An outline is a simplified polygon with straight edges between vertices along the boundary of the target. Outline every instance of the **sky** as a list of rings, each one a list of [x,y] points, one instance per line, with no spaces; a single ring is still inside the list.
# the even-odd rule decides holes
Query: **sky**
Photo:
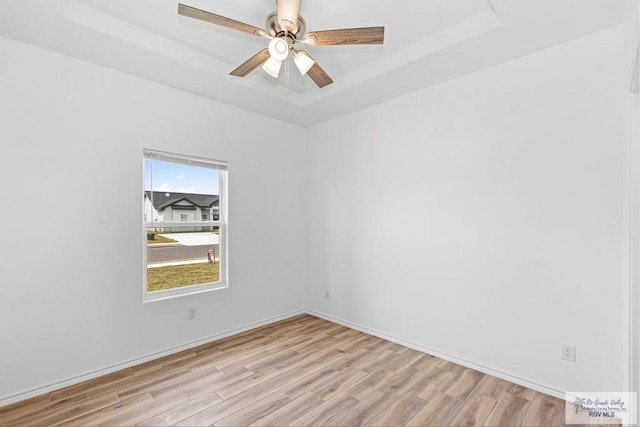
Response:
[[[175,192],[218,195],[219,193],[219,175],[218,170],[188,165],[154,160],[151,168],[151,159],[144,159],[145,184],[144,184],[145,190],[151,190],[151,182],[153,182],[153,191]],[[153,181],[151,176],[153,170]]]

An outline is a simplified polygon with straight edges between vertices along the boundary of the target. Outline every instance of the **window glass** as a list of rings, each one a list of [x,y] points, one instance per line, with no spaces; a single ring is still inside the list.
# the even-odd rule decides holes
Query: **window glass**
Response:
[[[144,223],[146,239],[145,246],[145,299],[156,299],[213,289],[226,286],[226,228],[224,211],[226,204],[226,163],[217,161],[145,150],[144,163]]]

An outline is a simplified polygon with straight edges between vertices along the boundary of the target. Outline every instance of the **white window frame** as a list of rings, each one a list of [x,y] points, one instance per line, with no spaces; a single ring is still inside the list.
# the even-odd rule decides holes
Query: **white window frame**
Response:
[[[158,221],[151,216],[151,221],[145,221],[144,214],[144,199],[142,204],[143,246],[143,269],[142,296],[145,303],[201,293],[227,288],[229,284],[228,275],[228,227],[227,223],[228,189],[227,177],[228,171],[228,165],[226,161],[214,160],[148,149],[143,149],[143,171],[142,186],[144,195],[144,160],[157,160],[215,169],[219,171],[219,219],[203,221]],[[219,281],[210,283],[198,284],[177,288],[152,292],[147,292],[147,229],[152,228],[162,228],[201,227],[204,226],[218,227],[219,237]]]

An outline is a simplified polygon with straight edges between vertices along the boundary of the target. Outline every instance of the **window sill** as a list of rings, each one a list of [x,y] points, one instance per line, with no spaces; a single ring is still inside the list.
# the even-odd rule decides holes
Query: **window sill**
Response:
[[[196,285],[180,288],[158,291],[150,293],[145,292],[143,295],[143,303],[148,303],[167,300],[187,296],[211,292],[228,288],[228,283],[217,282],[219,283]]]

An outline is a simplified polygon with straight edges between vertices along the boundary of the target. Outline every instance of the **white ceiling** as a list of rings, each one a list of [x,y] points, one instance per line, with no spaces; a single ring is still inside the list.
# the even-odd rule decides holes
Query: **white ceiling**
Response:
[[[408,0],[392,2],[387,0],[302,0],[301,11],[309,31],[366,26],[385,26],[385,43],[381,46],[335,46],[306,48],[336,83],[319,90],[308,77],[301,77],[293,66],[290,73],[290,94],[285,96],[284,72],[277,81],[258,69],[243,79],[228,76],[229,72],[267,45],[268,40],[177,15],[177,0],[0,0],[0,35],[28,43],[295,124],[307,126],[450,79],[620,24],[623,19],[624,0]],[[180,0],[186,4],[262,28],[267,15],[276,9],[275,0]]]

